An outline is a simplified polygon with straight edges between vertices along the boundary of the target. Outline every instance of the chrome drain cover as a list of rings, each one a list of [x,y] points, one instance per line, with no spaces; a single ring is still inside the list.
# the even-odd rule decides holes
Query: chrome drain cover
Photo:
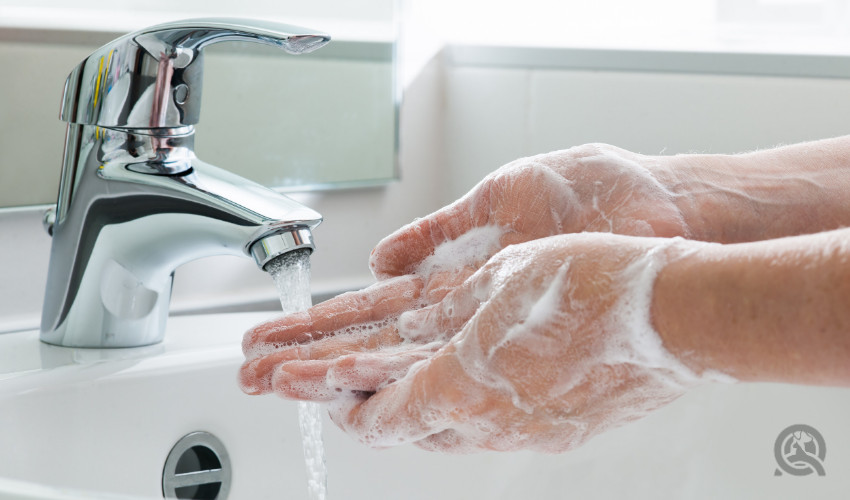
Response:
[[[162,479],[163,497],[167,499],[216,499],[223,500],[227,498],[231,482],[231,466],[229,456],[222,442],[210,433],[199,431],[188,434],[180,439],[171,450],[165,462]]]

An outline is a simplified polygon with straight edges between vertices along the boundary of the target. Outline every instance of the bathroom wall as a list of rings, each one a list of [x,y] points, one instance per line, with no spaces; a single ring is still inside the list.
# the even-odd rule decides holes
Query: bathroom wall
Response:
[[[737,55],[715,55],[699,64],[700,54],[693,54],[691,63],[676,67],[663,64],[665,53],[653,54],[652,59],[641,59],[645,54],[622,51],[543,51],[531,49],[508,51],[494,47],[454,47],[446,53],[446,186],[443,202],[456,198],[494,168],[516,158],[561,149],[590,142],[604,142],[644,154],[715,153],[735,153],[850,133],[850,59],[838,59],[811,68],[813,76],[791,76],[796,69],[818,61],[818,57],[788,56],[784,64],[773,67],[773,56],[747,55],[748,65]],[[667,53],[672,60],[681,56]]]

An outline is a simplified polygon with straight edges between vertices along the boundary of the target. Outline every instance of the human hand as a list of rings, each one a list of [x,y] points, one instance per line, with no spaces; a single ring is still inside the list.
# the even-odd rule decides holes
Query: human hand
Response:
[[[276,330],[277,340],[294,339],[306,332],[323,332],[320,340],[273,351],[274,358],[258,357],[243,366],[243,383],[292,398],[330,400],[331,417],[339,426],[369,445],[381,447],[411,442],[428,449],[453,451],[529,449],[556,452],[574,448],[601,431],[635,419],[671,401],[703,380],[665,350],[649,322],[649,303],[654,276],[665,262],[703,244],[691,242],[594,234],[548,237],[504,249],[435,305],[409,311],[387,322],[387,303],[362,303],[366,295],[351,295],[351,310],[332,303],[324,316],[315,311]],[[408,292],[422,288],[403,278],[378,284],[394,289],[395,294],[377,294],[414,302],[421,299]],[[378,334],[344,332],[365,319],[383,321]]]
[[[558,234],[586,231],[616,232],[633,235],[676,236],[688,232],[672,199],[644,166],[651,159],[612,146],[596,144],[517,160],[495,171],[457,202],[403,228],[380,242],[371,255],[370,264],[376,276],[383,281],[365,290],[337,297],[304,313],[260,325],[246,334],[244,344],[251,368],[243,369],[243,388],[252,393],[271,391],[271,380],[267,377],[253,377],[250,373],[254,368],[267,375],[264,366],[290,359],[296,354],[291,350],[275,351],[294,343],[307,343],[353,326],[371,324],[370,338],[346,338],[335,341],[343,344],[347,342],[385,344],[395,335],[387,330],[401,313],[437,303],[506,246]],[[385,322],[383,329],[374,325],[379,321]],[[313,345],[305,345],[301,350],[312,349]]]
[[[500,168],[489,175],[458,201],[397,231],[380,242],[371,254],[370,265],[376,277],[382,279],[414,273],[439,245],[462,238],[477,228],[491,227],[498,228],[497,243],[459,273],[453,284],[460,283],[497,251],[509,245],[553,235],[583,232],[608,232],[627,235],[668,237],[689,235],[689,229],[675,203],[674,195],[656,179],[655,171],[659,166],[658,158],[649,157],[604,144],[589,144],[565,150],[519,159]],[[444,291],[450,289],[446,276],[441,276],[437,289]]]

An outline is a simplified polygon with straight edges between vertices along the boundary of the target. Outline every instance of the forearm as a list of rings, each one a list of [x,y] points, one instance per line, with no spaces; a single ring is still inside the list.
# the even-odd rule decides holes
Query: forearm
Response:
[[[705,246],[696,252],[667,264],[658,275],[654,288],[651,314],[654,325],[668,350],[696,371],[715,370],[745,381],[770,381],[809,384],[850,386],[850,228],[818,234],[753,243]]]
[[[689,236],[695,239],[727,243],[754,241],[830,230],[850,226],[850,172],[850,135],[840,138],[817,141],[739,155],[682,155],[657,158],[656,175],[664,186],[673,193],[677,204],[692,232]]]

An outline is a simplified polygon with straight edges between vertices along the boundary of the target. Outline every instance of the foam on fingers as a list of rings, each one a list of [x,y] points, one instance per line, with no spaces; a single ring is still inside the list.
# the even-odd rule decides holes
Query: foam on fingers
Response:
[[[384,448],[418,441],[448,428],[451,418],[430,397],[440,390],[431,384],[432,380],[426,375],[430,362],[422,362],[414,365],[403,378],[367,397],[361,394],[336,399],[329,404],[329,413],[333,421],[344,430],[366,445],[377,448]]]
[[[414,342],[428,342],[436,340],[448,340],[458,332],[476,312],[482,302],[474,291],[478,286],[478,278],[472,278],[451,292],[438,303],[418,310],[405,312],[399,317],[398,326],[399,334],[403,339]]]
[[[486,224],[486,219],[478,208],[480,201],[480,184],[459,200],[421,219],[417,219],[381,240],[371,253],[369,263],[374,275],[381,280],[410,273],[441,244],[459,237],[478,225]]]
[[[319,304],[310,309],[313,329],[327,334],[336,332],[350,325],[365,324],[379,321],[396,316],[405,310],[421,306],[422,280],[415,276],[403,276],[393,279],[379,282],[359,291],[346,293]]]
[[[256,356],[247,360],[240,369],[239,376],[239,382],[243,391],[249,394],[264,394],[272,391],[271,377],[275,369],[279,366],[284,363],[309,357],[301,347],[296,346],[288,349],[275,351],[262,356]]]
[[[243,337],[242,347],[244,355],[248,356],[255,351],[257,346],[267,344],[284,345],[294,343],[302,343],[314,339],[317,333],[313,329],[310,315],[306,311],[290,314],[281,318],[259,324],[248,330]]]
[[[422,281],[415,277],[404,277],[376,284],[366,289],[341,295],[313,307],[305,312],[300,312],[269,322],[258,325],[247,332],[243,339],[243,352],[248,359],[271,354],[282,349],[286,349],[299,344],[313,344],[338,335],[354,336],[378,333],[383,326],[391,323],[401,312],[421,306],[421,293]]]
[[[428,345],[411,347],[401,346],[396,349],[387,349],[377,352],[369,352],[347,355],[335,360],[328,372],[327,379],[328,385],[335,388],[340,392],[345,389],[369,392],[376,392],[404,377],[414,364],[429,359],[444,344],[433,343]]]
[[[449,346],[468,381],[463,383],[462,400],[451,412],[450,435],[462,435],[465,445],[486,449],[532,449],[551,452],[570,450],[601,431],[635,420],[681,396],[687,389],[711,381],[731,381],[728,377],[711,373],[694,373],[665,349],[648,316],[653,284],[658,271],[669,261],[699,250],[707,244],[676,239],[641,238],[596,234],[558,236],[511,247],[498,254],[480,273],[490,277],[476,286],[479,305]],[[446,401],[452,385],[446,383],[433,393],[429,402]],[[417,331],[438,308],[434,307],[402,330]],[[453,447],[432,437],[424,445]]]
[[[275,393],[285,398],[309,401],[329,401],[339,396],[335,391],[329,387],[326,381],[327,372],[333,362],[324,360],[309,360],[281,364],[272,372],[271,383],[272,388]]]

